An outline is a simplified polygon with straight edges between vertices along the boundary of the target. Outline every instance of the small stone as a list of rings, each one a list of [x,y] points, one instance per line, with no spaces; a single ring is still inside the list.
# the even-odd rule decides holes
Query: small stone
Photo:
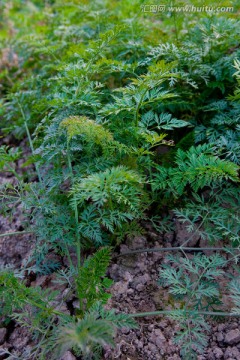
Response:
[[[131,288],[127,290],[127,294],[131,295],[132,294],[134,293],[134,290]]]
[[[154,331],[155,335],[163,341],[166,341],[166,339],[161,330],[159,329],[155,329]]]
[[[136,286],[136,290],[140,292],[144,290],[145,286],[143,284],[139,284]]]
[[[34,281],[30,284],[33,286],[45,287],[48,282],[49,276],[45,275],[41,275],[43,276],[38,276],[35,281]]]
[[[136,277],[133,281],[132,284],[133,288],[137,288],[135,287],[140,284],[144,285],[148,283],[151,279],[149,275],[147,273],[141,276]]]
[[[240,330],[238,329],[234,329],[232,330],[227,333],[226,332],[225,338],[225,342],[230,345],[236,344],[240,342]]]
[[[128,283],[126,282],[118,281],[120,282],[116,282],[112,287],[112,291],[116,292],[117,296],[122,295],[126,293],[128,289]]]
[[[149,339],[150,339],[150,341],[154,344],[160,349],[162,348],[164,342],[166,342],[166,340],[161,330],[159,329],[155,329],[152,333]]]
[[[80,309],[80,304],[79,300],[75,300],[72,302],[72,306],[75,308]]]
[[[218,325],[218,331],[223,331],[225,328],[225,324],[222,324]]]
[[[156,262],[161,259],[162,259],[163,255],[160,251],[158,252],[156,252],[152,254],[153,261]]]
[[[218,332],[217,335],[217,340],[219,343],[223,341],[224,339],[223,333],[222,332]]]
[[[135,340],[134,343],[138,349],[142,349],[143,347],[143,342],[139,340]]]
[[[7,329],[5,328],[0,328],[0,344],[3,344],[5,341],[6,336],[7,332]]]
[[[158,239],[159,237],[160,236],[155,233],[150,231],[149,230],[148,235],[149,239],[153,241]]]
[[[213,350],[213,354],[214,354],[216,359],[221,359],[223,355],[223,351],[219,348],[217,347]]]
[[[158,322],[158,326],[162,329],[164,330],[167,326],[167,320],[162,320]]]
[[[130,282],[132,281],[133,277],[133,276],[127,271],[125,272],[123,277],[125,281]]]
[[[163,344],[164,341],[160,338],[156,338],[155,341],[156,346],[160,349],[162,348]]]
[[[65,353],[61,358],[60,360],[76,360],[76,357],[69,351],[65,352]]]
[[[150,353],[154,353],[154,354],[158,352],[158,350],[156,346],[154,344],[150,343],[148,345],[148,349],[152,352]]]
[[[231,330],[239,328],[238,327],[238,323],[234,322],[235,323],[231,323],[229,327]]]
[[[128,335],[130,331],[129,328],[125,327],[124,326],[121,330],[122,333],[126,335]]]
[[[62,293],[62,297],[63,299],[67,298],[67,296],[70,292],[70,288],[66,288]]]

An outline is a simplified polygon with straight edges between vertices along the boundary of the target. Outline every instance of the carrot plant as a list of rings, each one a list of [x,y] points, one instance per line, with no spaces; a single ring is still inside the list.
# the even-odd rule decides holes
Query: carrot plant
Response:
[[[14,184],[1,184],[2,214],[9,215],[9,204],[14,215],[14,205],[20,204],[25,218],[24,231],[34,232],[36,239],[35,248],[26,266],[19,272],[32,271],[38,274],[58,273],[61,281],[65,281],[79,300],[80,308],[74,315],[67,315],[50,305],[55,294],[41,293],[41,289],[25,287],[23,278],[2,270],[4,315],[33,330],[41,341],[25,359],[58,358],[63,351],[72,347],[77,354],[96,358],[101,346],[114,343],[112,339],[116,328],[124,325],[137,326],[131,317],[105,310],[103,306],[108,297],[106,290],[112,282],[105,275],[110,259],[110,247],[114,248],[128,235],[144,232],[140,220],[150,221],[157,231],[164,232],[174,227],[174,220],[164,215],[166,211],[187,226],[190,233],[196,232],[207,245],[212,247],[223,241],[234,260],[238,261],[239,235],[239,120],[240,116],[239,93],[239,22],[236,15],[237,3],[232,2],[235,10],[230,14],[197,13],[184,14],[141,12],[142,1],[82,1],[53,1],[49,2],[4,0],[2,4],[0,40],[1,115],[0,121],[3,140],[8,133],[18,142],[26,137],[31,152],[23,166],[32,165],[33,172],[20,174],[16,163],[22,156],[20,150],[2,144],[0,150],[0,170],[15,177]],[[170,313],[181,325],[181,330],[176,339],[182,347],[182,355],[192,357],[196,349],[203,353],[207,338],[200,332],[209,328],[203,316],[213,314],[221,294],[216,282],[228,260],[224,255],[188,257],[185,248],[188,242],[177,249],[184,256],[170,257],[167,265],[160,270],[162,284],[182,301],[182,309]],[[239,280],[230,283],[231,297],[235,305],[233,312],[239,316]],[[50,252],[67,257],[69,266],[65,268],[48,256]],[[92,257],[84,260],[86,253],[95,251]]]

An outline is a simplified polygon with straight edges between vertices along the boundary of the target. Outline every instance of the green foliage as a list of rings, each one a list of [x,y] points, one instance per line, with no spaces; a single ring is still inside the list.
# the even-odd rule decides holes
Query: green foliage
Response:
[[[209,192],[207,196],[200,196],[196,194],[193,194],[193,199],[189,201],[187,205],[183,208],[175,209],[174,212],[177,217],[182,223],[186,224],[186,229],[191,233],[198,234],[200,238],[211,243],[217,243],[223,239],[235,247],[239,246],[240,242],[239,234],[240,232],[239,209],[240,200],[238,188],[231,186],[225,187],[227,189],[215,188]]]
[[[58,340],[61,346],[62,352],[70,348],[79,348],[84,357],[89,358],[100,359],[102,355],[97,352],[99,346],[109,345],[113,347],[114,343],[113,337],[117,328],[124,327],[137,328],[137,324],[130,316],[123,314],[115,314],[113,310],[107,311],[103,308],[100,302],[96,302],[89,310],[82,319],[78,319],[75,323],[62,328]]]
[[[240,88],[239,90],[240,84],[240,61],[237,59],[235,59],[234,62],[234,67],[237,71],[233,74],[236,76],[238,84],[238,86],[234,93],[234,95],[230,96],[230,100],[237,101],[239,104],[240,96]]]
[[[218,186],[224,182],[224,180],[230,180],[234,182],[238,182],[238,166],[231,162],[226,160],[222,160],[218,157],[212,154],[212,148],[205,144],[192,147],[186,152],[178,148],[175,161],[176,167],[170,168],[158,167],[158,172],[152,184],[154,190],[166,190],[172,192],[177,198],[185,193],[187,185],[191,186],[192,191],[197,191],[206,187]]]
[[[189,123],[185,121],[176,119],[177,118],[173,118],[171,114],[167,113],[161,113],[159,117],[158,115],[153,113],[153,111],[149,111],[142,116],[140,125],[141,125],[147,128],[156,128],[160,130],[162,129],[165,130],[174,130],[175,128],[179,128],[187,126],[189,126]]]
[[[90,120],[85,117],[71,117],[67,119],[66,119],[61,122],[60,126],[66,129],[67,131],[68,137],[68,141],[72,139],[74,136],[78,135],[85,136],[87,141],[87,142],[91,142],[98,145],[103,145],[104,142],[109,142],[114,139],[112,139],[112,135],[100,125],[95,123],[94,121]]]
[[[128,210],[131,212],[136,213],[140,210],[141,202],[141,198],[143,194],[142,188],[143,184],[143,180],[139,174],[122,166],[108,169],[104,172],[93,174],[84,179],[79,183],[75,185],[71,192],[74,194],[78,204],[81,205],[86,201],[90,201],[97,207],[104,207],[112,209],[110,210],[119,209]]]
[[[175,310],[169,315],[180,324],[180,330],[175,338],[176,343],[180,344],[181,348],[181,353],[184,358],[191,359],[196,359],[196,352],[203,353],[207,343],[207,337],[206,332],[210,329],[203,316],[198,313],[199,310],[205,310],[214,309],[214,306],[219,304],[219,296],[220,298],[219,286],[215,279],[224,274],[224,267],[227,262],[224,258],[217,254],[209,256],[201,255],[196,255],[191,259],[184,257],[179,258],[172,256],[168,256],[168,260],[171,265],[163,265],[160,271],[160,284],[169,287],[169,292],[174,295],[177,299],[181,301],[182,310]]]
[[[0,170],[3,171],[11,172],[15,175],[16,175],[15,168],[15,162],[20,158],[21,154],[21,152],[16,148],[10,148],[4,145],[0,147]]]
[[[210,329],[210,327],[205,320],[203,316],[199,315],[197,312],[187,313],[181,310],[176,310],[171,312],[171,318],[175,320],[180,326],[180,331],[175,335],[174,340],[176,344],[180,345],[181,349],[180,351],[181,355],[184,359],[193,360],[197,360],[197,353],[203,353],[208,343],[207,333]]]
[[[59,292],[49,290],[44,290],[39,287],[27,287],[22,280],[9,271],[0,271],[0,281],[1,285],[0,289],[1,301],[1,316],[5,316],[7,322],[12,319],[16,321],[18,325],[31,331],[33,338],[36,342],[30,352],[29,350],[23,355],[27,359],[43,359],[49,356],[52,350],[55,346],[54,342],[56,342],[56,324],[64,324],[70,321],[71,316],[55,309],[57,308],[53,304]]]
[[[240,284],[239,277],[236,277],[238,278],[232,280],[229,286],[230,290],[230,297],[232,300],[234,304],[234,306],[232,309],[232,314],[239,315],[240,313]]]
[[[220,269],[226,264],[226,260],[217,254],[209,257],[202,255],[195,255],[193,260],[186,258],[181,258],[179,259],[169,255],[168,259],[170,263],[175,265],[175,269],[174,267],[163,266],[163,268],[160,272],[160,279],[163,279],[165,285],[170,286],[169,291],[174,295],[181,298],[184,298],[187,304],[194,304],[195,309],[203,309],[206,298],[219,298],[218,284],[215,282],[215,278],[223,274],[223,269]]]
[[[20,324],[44,333],[43,347],[34,353],[33,358],[43,359],[54,356],[48,347],[54,350],[57,337],[65,350],[70,345],[91,358],[99,351],[100,345],[111,344],[116,327],[130,321],[126,316],[106,312],[98,302],[105,302],[108,296],[105,291],[111,283],[105,275],[110,255],[109,248],[103,247],[82,264],[82,251],[107,245],[116,246],[128,236],[144,233],[139,220],[150,222],[157,232],[175,231],[174,216],[183,223],[191,234],[197,234],[207,244],[224,242],[225,246],[239,247],[239,172],[240,66],[238,1],[228,1],[235,11],[225,13],[173,11],[166,0],[161,3],[166,6],[165,12],[144,12],[142,1],[83,1],[80,6],[78,1],[8,1],[2,0],[0,18],[0,77],[1,81],[0,126],[4,136],[9,134],[18,139],[27,138],[32,153],[24,164],[34,164],[36,175],[19,174],[17,164],[23,155],[19,149],[3,145],[0,148],[0,170],[15,175],[14,184],[1,185],[1,214],[11,216],[19,204],[23,212],[23,227],[33,231],[36,237],[36,245],[27,266],[37,274],[48,274],[59,269],[65,279],[79,298],[81,304],[78,316],[68,317],[58,314],[47,302],[52,296],[39,289],[28,288],[11,275],[5,273],[1,279],[6,286],[4,293],[4,315],[9,315],[16,308],[19,312],[13,316]],[[191,357],[195,350],[202,352],[206,342],[204,332],[209,328],[199,311],[213,304],[219,296],[217,284],[224,261],[219,255],[209,257],[201,255],[191,259],[171,260],[161,274],[171,293],[182,298],[184,308],[171,314],[180,324],[182,331],[176,338],[182,343],[183,358]],[[229,285],[237,314],[239,306],[239,288],[237,280]],[[61,263],[48,258],[51,252],[68,258],[70,269],[61,269]],[[170,6],[197,6],[195,2],[187,0],[176,4],[174,0]],[[71,254],[75,248],[78,265],[74,268]],[[27,314],[32,321],[26,322],[26,305],[35,310]],[[213,5],[207,0],[203,6]],[[223,0],[218,5],[227,6]]]
[[[32,359],[43,359],[50,356],[53,359],[58,359],[61,354],[68,349],[75,348],[79,349],[84,358],[93,358],[96,348],[106,345],[114,345],[113,337],[117,328],[126,327],[135,328],[138,326],[131,317],[125,314],[115,314],[114,310],[105,310],[103,306],[111,295],[105,293],[105,289],[109,287],[113,282],[105,276],[110,259],[110,248],[102,248],[86,260],[83,265],[79,270],[78,274],[72,273],[76,278],[76,293],[79,299],[81,307],[80,310],[76,316],[71,316],[57,309],[58,303],[56,299],[59,294],[58,291],[44,290],[39,287],[27,287],[22,280],[17,278],[13,273],[4,271],[0,273],[0,293],[2,301],[2,307],[0,315],[4,315],[16,320],[20,325],[29,328],[34,334],[36,340],[41,338],[41,342],[45,346],[42,348],[34,347],[30,355]]]
[[[56,295],[56,292],[43,291],[42,289],[30,287],[26,287],[20,280],[15,277],[13,273],[9,272],[1,272],[0,276],[1,288],[1,298],[3,301],[3,306],[1,310],[1,315],[7,315],[12,314],[12,312],[16,310],[23,309],[28,304],[38,307],[39,313],[36,315],[42,320],[52,312],[53,308],[49,305],[53,299]]]
[[[79,270],[78,274],[76,278],[76,289],[78,298],[82,307],[80,310],[83,313],[91,308],[97,301],[101,301],[102,304],[106,303],[110,295],[105,292],[105,289],[109,288],[112,284],[111,280],[105,276],[110,260],[110,248],[102,248],[97,251],[94,255],[85,260],[83,265]]]

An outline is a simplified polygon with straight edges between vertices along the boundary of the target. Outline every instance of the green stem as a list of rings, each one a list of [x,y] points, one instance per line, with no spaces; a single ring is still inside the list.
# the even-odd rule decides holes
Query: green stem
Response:
[[[34,301],[35,300],[30,299],[29,302],[32,305],[42,310],[47,311],[53,314],[63,316],[61,315],[65,315],[65,314],[57,310],[55,310],[52,308],[48,308],[43,305],[41,305],[41,304]],[[28,302],[27,303],[28,305]]]
[[[4,170],[4,172],[10,172],[15,176],[19,183],[20,188],[22,189],[21,180],[20,176],[19,176],[13,167],[12,167],[8,164],[6,164],[7,170]]]
[[[176,251],[203,251],[207,250],[212,251],[227,251],[225,252],[232,251],[240,251],[240,249],[236,248],[232,248],[212,247],[196,248],[192,247],[168,247],[164,248],[150,248],[142,249],[126,252],[123,253],[116,256],[117,257],[119,257],[127,255],[131,255],[148,252],[150,253],[153,252],[157,252]]]
[[[18,102],[19,107],[24,121],[24,124],[28,139],[31,151],[34,156],[34,148],[30,133],[27,122],[26,116],[20,103]],[[35,166],[38,177],[40,183],[42,183],[42,181],[38,165],[35,162]]]
[[[78,210],[76,200],[75,201],[74,209],[75,211],[75,217],[76,229],[77,245],[77,258],[78,268],[80,271],[81,261],[81,244],[78,228]]]
[[[191,291],[185,304],[185,310],[188,310],[186,309],[187,307],[190,303],[192,298],[194,297],[196,290],[198,287],[203,277],[207,271],[211,266],[211,263],[205,268],[204,269],[200,275],[199,276],[195,283],[193,283],[193,287]]]
[[[70,268],[73,268],[73,264],[70,253],[68,246],[66,242],[66,241],[63,240],[65,245],[66,253],[67,257],[69,262]]]
[[[211,316],[218,316],[235,317],[239,317],[240,315],[240,314],[235,314],[224,312],[205,311],[198,311],[186,310],[181,311],[184,313],[194,314],[196,313],[200,315]],[[165,315],[169,315],[173,314],[173,310],[162,310],[160,311],[147,312],[132,314],[127,314],[131,317],[145,317],[152,316]]]
[[[34,360],[38,354],[41,350],[41,347],[50,332],[52,327],[53,327],[53,323],[57,320],[54,318],[53,317],[47,327],[47,328],[42,331],[41,330],[42,335],[40,340],[38,341],[37,345],[33,346],[32,350],[32,356]]]
[[[74,194],[73,198],[74,204],[74,214],[75,220],[76,236],[77,254],[78,271],[80,270],[81,264],[81,243],[78,228],[78,221],[79,217],[77,203],[75,196]],[[69,170],[71,175],[72,185],[74,185],[74,177],[72,165],[70,155],[69,147],[69,143],[67,141],[67,157]]]
[[[78,223],[79,217],[77,203],[75,196],[76,195],[73,195],[74,207],[75,224],[76,232],[76,238],[77,256],[77,260],[78,270],[77,268],[78,274],[80,273],[81,265],[81,241],[79,232],[78,227]],[[71,161],[70,154],[69,143],[67,140],[67,158],[69,170],[71,175],[72,185],[74,185],[74,175]],[[80,305],[80,309],[84,310],[83,309],[83,303],[81,298],[79,298]]]
[[[24,234],[30,233],[34,233],[31,231],[18,231],[16,232],[12,232],[0,234],[0,237],[12,236]]]
[[[135,115],[135,126],[138,126],[139,112],[140,108],[142,104],[143,99],[145,95],[149,89],[148,87],[144,90],[146,91],[143,91],[142,95],[137,105]]]

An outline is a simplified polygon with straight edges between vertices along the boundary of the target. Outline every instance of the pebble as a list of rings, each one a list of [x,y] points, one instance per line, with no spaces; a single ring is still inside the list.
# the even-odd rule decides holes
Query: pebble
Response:
[[[148,345],[148,349],[152,352],[150,353],[157,353],[158,351],[157,347],[153,344],[151,343],[149,343]]]
[[[224,339],[223,333],[222,332],[218,332],[216,338],[217,336],[217,340],[219,343],[223,341]]]
[[[124,327],[124,328],[121,329],[121,332],[126,335],[129,334],[130,331],[129,328]]]
[[[216,359],[221,359],[223,355],[223,350],[222,352],[221,348],[216,347],[213,351],[213,355],[214,354]]]
[[[69,351],[65,352],[65,353],[61,358],[60,360],[76,360],[76,357]]]
[[[132,294],[134,293],[134,290],[131,288],[127,290],[127,294],[131,295]]]
[[[240,330],[238,329],[233,329],[226,333],[225,338],[225,342],[230,345],[236,344],[240,342]]]
[[[138,284],[136,287],[136,290],[140,292],[144,290],[145,288],[146,287],[142,284]]]
[[[6,338],[7,330],[6,328],[0,328],[0,345],[4,343]]]

